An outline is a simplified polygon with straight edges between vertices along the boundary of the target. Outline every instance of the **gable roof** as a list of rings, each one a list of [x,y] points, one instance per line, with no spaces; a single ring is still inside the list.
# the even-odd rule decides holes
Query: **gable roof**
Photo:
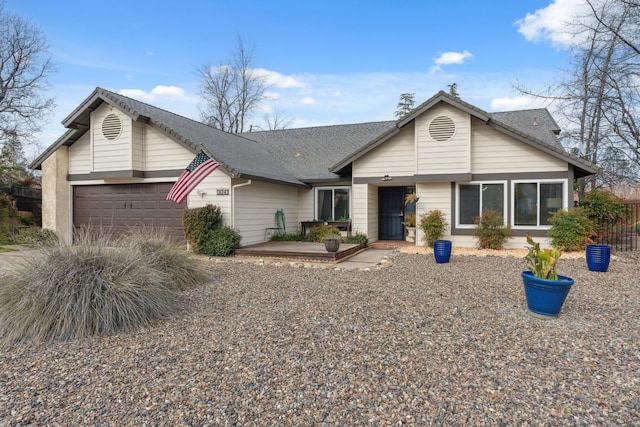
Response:
[[[90,113],[103,102],[121,110],[135,121],[146,123],[158,130],[195,153],[201,148],[221,164],[220,168],[232,177],[258,178],[264,180],[308,187],[286,169],[282,168],[281,163],[259,144],[241,136],[224,132],[199,122],[101,88],[96,88],[92,94],[87,98],[68,116],[62,121],[63,125],[70,129],[32,163],[31,167],[38,168],[46,158],[63,145],[70,145],[88,131],[90,124]]]
[[[598,167],[565,151],[560,144],[556,136],[559,132],[558,125],[546,109],[540,109],[495,113],[489,113],[441,91],[423,103],[406,116],[396,121],[389,121],[231,134],[196,121],[99,87],[61,122],[68,130],[31,163],[30,168],[40,168],[43,161],[60,147],[71,145],[90,129],[90,113],[101,104],[106,103],[121,110],[135,121],[148,124],[195,153],[201,148],[222,165],[220,169],[233,178],[243,177],[298,186],[309,187],[309,182],[329,181],[339,179],[341,172],[348,169],[353,161],[385,142],[418,116],[439,103],[447,103],[466,112],[497,130],[574,165],[576,178],[598,172]]]
[[[263,147],[276,156],[289,171],[301,180],[306,182],[328,180],[334,180],[339,177],[336,173],[329,171],[329,166],[358,150],[365,144],[392,129],[396,129],[395,121],[363,123],[278,130],[246,133],[242,135],[261,143]]]
[[[598,167],[587,161],[565,151],[559,142],[556,136],[560,131],[559,127],[547,109],[524,110],[498,113],[489,113],[443,91],[439,91],[438,93],[395,122],[398,129],[404,127],[426,111],[441,103],[446,103],[459,109],[484,122],[489,126],[503,133],[511,136],[525,143],[563,160],[574,166],[574,170],[576,178],[593,174],[598,172]],[[398,132],[389,131],[370,142],[332,166],[330,170],[336,172],[343,169],[357,159],[386,141]]]

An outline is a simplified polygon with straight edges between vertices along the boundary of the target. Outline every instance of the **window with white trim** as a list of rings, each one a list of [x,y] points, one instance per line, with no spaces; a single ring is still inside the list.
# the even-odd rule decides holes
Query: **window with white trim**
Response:
[[[542,180],[538,181],[513,181],[513,225],[517,227],[549,227],[548,221],[553,213],[565,207],[567,181],[563,180],[557,181]]]
[[[504,218],[506,218],[506,182],[473,182],[466,184],[457,184],[457,225],[463,227],[461,228],[475,226],[475,218],[481,215],[484,210],[492,210],[497,212]]]
[[[334,221],[350,219],[351,218],[350,209],[350,187],[318,187],[316,190],[316,219],[324,221]]]

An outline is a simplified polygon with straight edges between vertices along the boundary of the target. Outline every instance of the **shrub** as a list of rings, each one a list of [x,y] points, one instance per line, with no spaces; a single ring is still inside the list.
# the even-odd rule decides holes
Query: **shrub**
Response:
[[[14,223],[17,214],[17,210],[13,200],[7,194],[0,194],[0,244],[14,244],[15,225]]]
[[[167,274],[155,268],[148,262],[149,256],[131,247],[115,247],[110,236],[96,235],[87,231],[81,231],[75,236],[74,244],[68,245],[61,242],[53,246],[44,247],[38,254],[26,259],[0,288],[0,334],[3,345],[21,341],[45,342],[81,338],[96,334],[109,333],[146,324],[170,314],[174,308],[174,295],[166,284],[169,280]]]
[[[330,225],[317,225],[312,228],[306,235],[306,240],[312,242],[322,242],[324,238],[336,237],[341,239],[341,235],[340,231],[336,226]]]
[[[198,242],[199,253],[200,253],[212,256],[220,256],[224,257],[232,255],[236,249],[240,247],[241,235],[234,229],[227,226],[223,226],[214,230],[208,230],[203,236],[202,241]]]
[[[581,208],[570,208],[567,210],[559,210],[553,213],[549,220],[551,227],[547,234],[551,239],[551,245],[563,251],[577,251],[584,250],[587,244],[591,243],[591,239],[596,233],[596,228],[585,209]]]
[[[433,210],[420,217],[420,227],[424,234],[424,239],[429,247],[433,247],[434,242],[442,237],[448,225],[444,212],[437,210]]]
[[[54,231],[33,226],[32,227],[20,228],[15,239],[16,243],[20,245],[28,246],[51,245],[56,244],[58,240],[58,237]]]
[[[347,239],[347,243],[353,244],[357,244],[362,248],[366,248],[368,245],[368,238],[366,234],[359,232],[357,232]]]
[[[135,251],[140,252],[145,259],[152,267],[168,276],[167,286],[173,290],[180,290],[199,284],[205,283],[209,280],[209,276],[202,261],[193,256],[186,251],[183,243],[179,243],[163,229],[142,227],[130,230],[121,240],[123,246],[128,245]]]
[[[502,249],[505,243],[508,241],[512,234],[511,228],[509,225],[505,225],[502,215],[496,211],[490,210],[484,210],[481,215],[475,218],[476,227],[474,228],[473,232],[478,241],[478,246],[482,249]]]
[[[580,203],[586,214],[593,223],[595,228],[595,235],[599,235],[609,227],[618,223],[626,217],[626,205],[622,199],[609,192],[600,190],[593,190],[588,193]]]
[[[194,247],[194,251],[199,252],[197,243],[203,241],[205,234],[212,230],[215,230],[223,226],[223,217],[220,207],[208,204],[204,207],[191,209],[185,209],[183,216],[183,225],[185,236],[188,242]]]
[[[270,240],[273,241],[299,241],[303,240],[303,236],[299,234],[283,233],[276,233],[272,235],[271,234]]]

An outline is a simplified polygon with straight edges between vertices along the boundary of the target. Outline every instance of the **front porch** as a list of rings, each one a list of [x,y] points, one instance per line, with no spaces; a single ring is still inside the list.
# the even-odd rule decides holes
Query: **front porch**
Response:
[[[359,245],[342,243],[338,251],[334,253],[326,250],[323,243],[307,242],[295,242],[270,241],[246,246],[240,248],[235,251],[235,256],[242,257],[270,258],[333,263],[338,262],[359,252],[367,249],[361,249]],[[375,249],[387,249],[391,250],[406,246],[413,246],[414,243],[402,241],[377,241],[370,244],[368,248]]]

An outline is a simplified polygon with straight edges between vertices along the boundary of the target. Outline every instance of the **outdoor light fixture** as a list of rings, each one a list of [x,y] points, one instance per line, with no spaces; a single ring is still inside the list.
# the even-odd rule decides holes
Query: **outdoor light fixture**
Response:
[[[385,174],[381,179],[383,181],[387,182],[392,180],[393,178],[388,175],[389,174]]]

